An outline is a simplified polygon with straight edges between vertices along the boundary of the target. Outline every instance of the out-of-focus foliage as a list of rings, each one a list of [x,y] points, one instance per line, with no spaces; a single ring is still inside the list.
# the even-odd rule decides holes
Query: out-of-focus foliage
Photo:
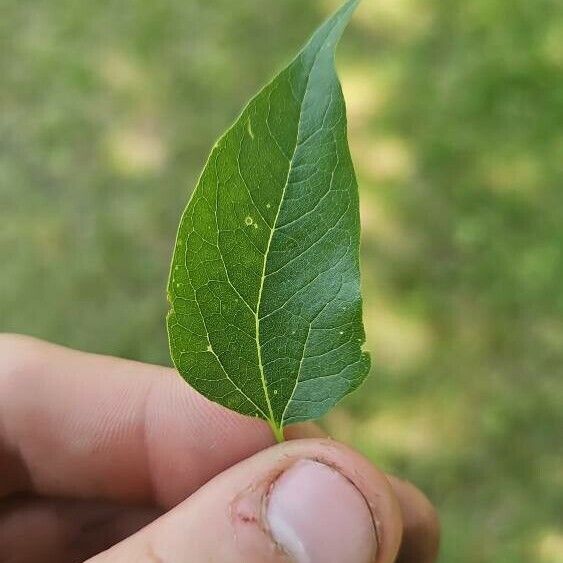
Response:
[[[442,561],[465,563],[552,563],[563,558],[563,535],[557,523],[563,501],[560,432],[563,422],[563,7],[557,0],[450,0],[364,0],[340,49],[339,66],[349,106],[350,138],[362,196],[364,296],[369,347],[374,353],[374,373],[362,389],[327,419],[333,436],[350,441],[386,469],[417,482],[440,508],[444,530]],[[78,348],[161,363],[169,362],[164,326],[166,277],[178,218],[213,141],[233,119],[246,99],[281,67],[337,1],[189,0],[96,0],[2,0],[0,18],[0,329],[28,333]]]

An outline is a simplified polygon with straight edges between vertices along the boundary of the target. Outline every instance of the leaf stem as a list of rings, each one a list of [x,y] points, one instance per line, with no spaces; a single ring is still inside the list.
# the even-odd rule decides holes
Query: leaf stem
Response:
[[[285,441],[284,433],[282,428],[275,423],[275,421],[269,420],[268,421],[268,422],[276,439],[278,443],[281,443]]]

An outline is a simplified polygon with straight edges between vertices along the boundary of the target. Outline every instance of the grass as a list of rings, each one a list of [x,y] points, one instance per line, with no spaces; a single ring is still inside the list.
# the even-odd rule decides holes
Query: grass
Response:
[[[362,192],[363,274],[368,342],[375,358],[372,378],[325,421],[333,435],[354,444],[381,466],[419,484],[438,506],[445,530],[441,562],[550,563],[563,560],[563,535],[557,524],[563,500],[560,430],[563,426],[563,183],[563,118],[563,11],[558,1],[373,0],[362,5],[340,49],[339,64],[349,105],[350,137]],[[251,0],[206,2],[202,0],[102,0],[95,2],[4,0],[0,28],[0,139],[0,330],[27,333],[78,348],[165,364],[169,362],[164,327],[166,277],[178,217],[212,144],[257,89],[288,59],[335,2],[291,0],[267,3]]]

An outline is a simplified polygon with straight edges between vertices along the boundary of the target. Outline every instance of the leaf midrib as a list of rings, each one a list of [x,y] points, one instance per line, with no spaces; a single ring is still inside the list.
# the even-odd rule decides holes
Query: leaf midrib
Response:
[[[294,159],[298,148],[301,144],[299,141],[302,121],[303,107],[309,91],[310,79],[318,60],[319,55],[335,27],[340,22],[340,18],[336,20],[316,53],[307,76],[304,93],[299,108],[299,115],[298,124],[294,147],[289,162],[288,172],[282,192],[276,215],[273,222],[264,256],[264,260],[255,314],[255,322],[256,338],[260,376],[265,398],[269,413],[271,422],[277,426],[269,395],[263,366],[260,339],[260,319],[259,315],[263,289],[266,276],[266,269],[270,247],[276,228],[281,209],[283,205],[286,191],[293,168]],[[284,409],[284,414],[295,391],[298,381],[305,350],[303,349],[302,356],[300,360],[299,368],[293,390]],[[281,428],[283,424],[283,420],[279,420],[279,427]],[[307,338],[308,339],[310,330],[310,326]],[[302,52],[306,50],[305,46]]]

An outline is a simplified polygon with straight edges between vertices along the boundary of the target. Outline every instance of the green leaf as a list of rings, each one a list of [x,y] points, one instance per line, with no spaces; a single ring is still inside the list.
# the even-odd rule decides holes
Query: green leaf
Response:
[[[172,359],[180,374],[201,394],[235,411],[267,420],[279,439],[286,424],[317,418],[362,382],[370,369],[369,355],[361,349],[365,339],[362,322],[359,265],[360,224],[357,185],[347,142],[345,103],[334,65],[334,49],[359,0],[350,0],[319,28],[294,61],[253,98],[237,120],[215,145],[180,222],[168,288],[170,307],[167,322]]]

